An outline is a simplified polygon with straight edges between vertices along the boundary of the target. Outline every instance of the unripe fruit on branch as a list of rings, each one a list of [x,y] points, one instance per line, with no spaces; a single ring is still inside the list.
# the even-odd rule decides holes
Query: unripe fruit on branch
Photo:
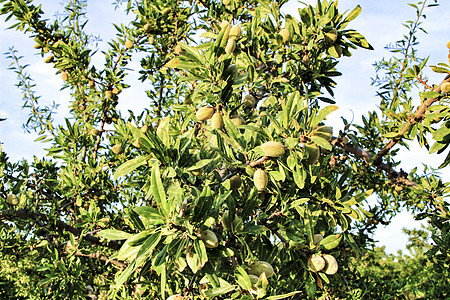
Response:
[[[447,48],[450,49],[450,40],[447,44]]]
[[[125,45],[127,49],[131,49],[133,46],[133,42],[131,40],[127,40],[125,43]]]
[[[52,55],[50,56],[49,56],[46,58],[44,60],[45,63],[52,63],[54,60],[54,56]]]
[[[242,126],[240,125],[245,125],[245,121],[241,116],[237,115],[234,115],[230,117],[231,122],[233,123],[235,127]]]
[[[65,71],[63,72],[62,72],[61,76],[63,80],[63,81],[67,81],[68,79],[68,75]]]
[[[196,112],[196,116],[198,120],[203,121],[205,121],[209,119],[213,116],[214,112],[214,108],[210,106],[203,106]]]
[[[145,133],[144,134],[146,133],[148,129],[148,125],[143,125],[140,129],[141,133]]]
[[[120,93],[120,90],[116,87],[114,87],[112,91],[112,93],[116,95]]]
[[[282,37],[283,39],[283,43],[286,43],[290,41],[290,32],[288,28],[286,28],[282,29],[279,33]]]
[[[8,203],[12,205],[18,205],[19,203],[19,199],[16,195],[12,194],[9,194],[6,199],[7,203]]]
[[[205,231],[201,231],[200,236],[201,239],[204,243],[207,248],[216,248],[219,244],[218,239],[214,232],[213,232],[210,230],[203,230]]]
[[[330,44],[334,44],[337,40],[338,36],[338,32],[337,30],[333,28],[330,32],[325,33],[325,41]]]
[[[274,157],[279,157],[283,155],[284,155],[285,151],[284,147],[281,143],[274,141],[270,141],[261,145],[261,148],[265,155],[265,156]]]
[[[308,157],[307,161],[309,165],[311,165],[315,164],[318,160],[320,154],[320,150],[318,146],[314,143],[308,143],[304,145],[307,153],[308,153]]]
[[[150,24],[145,24],[143,27],[144,32],[149,32],[151,28]]]
[[[225,52],[228,54],[233,53],[236,47],[236,41],[233,39],[229,39],[225,48]]]
[[[254,183],[258,191],[263,191],[267,188],[268,182],[268,176],[265,170],[259,169],[257,169],[254,174],[253,177]]]
[[[236,190],[239,189],[242,184],[242,180],[240,176],[238,175],[234,175],[229,179],[230,183],[230,187],[232,190]]]
[[[113,91],[107,90],[105,93],[106,98],[109,99],[113,99],[114,95],[112,92]]]
[[[111,149],[113,153],[118,154],[122,153],[122,149],[121,144],[118,144],[114,145]]]
[[[231,223],[230,217],[230,213],[231,212],[227,211],[223,214],[222,223],[222,225],[225,230],[230,231],[231,231],[235,228],[236,228],[238,221],[238,217],[235,213],[235,217],[233,221]],[[230,224],[231,226],[231,227],[229,226]]]
[[[314,272],[318,272],[322,270],[325,266],[325,260],[321,256],[317,254],[313,254],[308,260],[308,268]]]
[[[255,98],[252,95],[248,94],[249,95],[245,95],[243,101],[243,106],[249,108],[253,108],[255,106],[256,102]]]
[[[338,265],[336,260],[332,255],[326,254],[324,255],[323,256],[323,260],[324,258],[326,264],[324,269],[322,270],[325,274],[332,275],[336,273],[338,269]]]
[[[217,113],[214,113],[211,119],[211,125],[213,129],[222,130],[224,127],[224,123],[222,114],[219,112],[215,112]]]
[[[323,236],[320,234],[314,234],[313,240],[313,244],[316,246],[318,246],[323,239]]]
[[[254,263],[253,263],[249,266],[249,270],[248,273],[259,277],[262,273],[265,273],[266,277],[268,278],[274,275],[274,271],[272,266],[268,263],[263,261],[258,261]]]
[[[318,126],[312,133],[312,135],[315,136],[320,137],[328,141],[330,141],[332,137],[333,129],[331,126]]]
[[[233,81],[237,78],[238,72],[237,66],[235,64],[231,64],[227,69],[225,69],[222,75],[222,78],[226,81],[228,82]]]
[[[253,275],[254,274],[249,274],[248,276],[251,282],[252,286],[255,286],[257,283],[259,279],[259,276]]]
[[[100,134],[100,130],[93,128],[95,129],[91,129],[90,132],[90,134],[94,136],[99,136]]]
[[[218,146],[217,136],[216,135],[212,135],[211,138],[210,143],[211,147],[215,148],[219,147]]]
[[[180,44],[177,44],[174,49],[174,50],[177,55],[181,55],[183,51],[183,50]]]
[[[239,25],[237,24],[233,26],[230,31],[229,36],[230,39],[238,39],[241,35],[241,30]]]
[[[441,91],[444,93],[450,93],[450,82],[446,82],[442,84],[441,87]]]
[[[225,20],[221,22],[220,27],[222,29],[226,27],[230,27],[231,26],[229,22],[230,21]]]
[[[167,300],[183,300],[184,298],[183,296],[179,294],[176,294],[171,296],[167,298],[165,299]]]

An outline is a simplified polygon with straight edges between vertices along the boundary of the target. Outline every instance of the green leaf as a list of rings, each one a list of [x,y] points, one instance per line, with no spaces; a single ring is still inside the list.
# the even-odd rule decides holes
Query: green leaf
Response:
[[[330,235],[326,237],[321,241],[319,245],[324,249],[326,250],[330,250],[336,248],[339,244],[342,238],[342,234],[338,234],[334,235]]]
[[[131,234],[126,232],[113,229],[105,229],[107,230],[103,230],[98,233],[100,236],[109,240],[124,240],[129,238],[133,235]]]
[[[200,169],[206,166],[211,162],[214,160],[212,159],[204,159],[197,162],[197,163],[190,167],[186,169],[186,172],[188,172]]]
[[[154,208],[150,207],[142,206],[144,207],[135,207],[134,210],[136,213],[145,218],[153,225],[157,225],[161,224],[165,222],[164,218],[160,214],[158,210]]]
[[[249,290],[252,288],[252,284],[250,279],[247,273],[241,266],[237,266],[235,271],[235,275],[237,283],[245,290]]]
[[[128,266],[121,274],[117,279],[115,284],[114,287],[115,290],[119,289],[129,278],[132,274],[135,269],[135,261],[133,260]]]
[[[361,9],[360,5],[357,5],[356,8],[353,9],[345,19],[345,22],[349,22],[353,20],[361,13]]]
[[[116,179],[127,174],[141,166],[146,164],[147,162],[147,157],[145,156],[140,156],[138,157],[137,157],[127,161],[118,167],[114,175],[115,180]]]
[[[161,239],[161,232],[157,232],[148,237],[146,241],[143,244],[138,253],[136,257],[136,267],[140,267],[143,263],[145,263],[147,259],[151,256],[152,252],[154,249],[158,244]]]
[[[320,110],[320,112],[316,115],[318,116],[313,117],[313,121],[311,123],[311,128],[313,129],[329,115],[329,114],[338,109],[338,106],[333,105],[329,105]]]
[[[313,142],[317,145],[322,148],[330,151],[332,150],[332,146],[331,146],[330,142],[323,138],[318,136],[314,136],[314,135],[310,137]]]
[[[293,291],[295,292],[291,292],[286,294],[271,296],[270,296],[264,299],[268,300],[272,300],[283,299],[289,297],[290,297],[301,292],[302,291]]]
[[[167,216],[166,200],[166,196],[163,184],[161,178],[160,169],[158,165],[154,165],[152,169],[151,180],[151,186],[152,194],[156,202],[160,208],[162,213]]]
[[[237,286],[233,285],[229,285],[231,286],[220,287],[211,289],[205,291],[205,295],[208,297],[213,297],[222,295],[230,292],[235,290]]]

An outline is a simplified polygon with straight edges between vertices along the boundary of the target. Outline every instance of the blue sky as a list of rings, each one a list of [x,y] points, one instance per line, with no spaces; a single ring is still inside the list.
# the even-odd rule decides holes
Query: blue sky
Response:
[[[337,129],[341,127],[340,117],[342,116],[349,120],[354,119],[356,123],[360,123],[362,113],[376,109],[377,101],[375,87],[371,86],[371,77],[376,76],[372,63],[390,55],[384,48],[388,44],[400,39],[407,32],[402,22],[415,18],[415,10],[406,4],[411,1],[399,0],[358,0],[339,1],[338,9],[342,12],[346,10],[350,11],[359,3],[362,8],[362,14],[348,26],[363,34],[376,50],[372,51],[361,49],[353,51],[353,56],[349,58],[343,57],[337,67],[344,75],[336,80],[338,84],[335,90],[335,98],[340,109],[327,120]],[[22,96],[15,86],[16,82],[14,73],[6,70],[10,63],[3,54],[0,61],[0,117],[8,120],[0,123],[0,140],[3,150],[8,153],[12,162],[23,158],[30,159],[33,155],[44,156],[43,144],[33,142],[37,135],[25,133],[21,126],[27,119],[27,112],[22,110]],[[60,105],[60,109],[55,118],[58,123],[67,115],[70,96],[66,90],[59,91],[63,81],[55,72],[51,65],[44,63],[33,47],[36,42],[13,30],[5,30],[12,23],[4,23],[4,17],[0,17],[0,54],[6,53],[12,45],[24,56],[23,63],[30,64],[28,71],[37,84],[36,93],[42,96],[43,103],[50,103],[54,101]],[[420,34],[419,56],[430,56],[429,65],[447,61],[448,50],[445,46],[450,39],[450,23],[448,16],[450,9],[450,0],[441,0],[440,7],[428,9],[423,25],[429,34]],[[111,23],[128,22],[124,15],[114,11],[110,1],[88,1],[88,16],[90,20],[86,28],[87,31],[102,38],[101,47],[114,37],[115,30]],[[407,239],[400,230],[404,226],[410,228],[417,225],[409,214],[405,213],[398,216],[390,226],[378,230],[376,236],[381,245],[386,245],[388,252],[394,253],[399,249],[403,249]],[[407,171],[417,166],[417,162],[423,162],[435,167],[443,160],[414,146],[410,152],[402,151],[402,168]],[[120,98],[129,100],[120,104],[124,110],[134,107],[137,111],[146,106],[147,102],[132,99],[146,99],[142,91],[125,90]],[[43,4],[43,10],[49,13],[49,17],[62,7],[59,0],[35,1]],[[297,16],[299,3],[291,0],[284,8],[284,12]],[[430,82],[439,83],[443,76],[434,74],[429,69]],[[134,82],[137,76],[130,76],[127,82]],[[101,60],[101,55],[93,61]],[[315,1],[303,1],[309,3],[315,3]]]

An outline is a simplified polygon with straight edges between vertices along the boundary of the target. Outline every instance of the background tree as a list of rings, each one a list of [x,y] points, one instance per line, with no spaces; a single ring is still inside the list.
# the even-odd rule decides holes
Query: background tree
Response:
[[[13,48],[9,54],[30,115],[25,127],[40,134],[39,140],[48,144],[48,159],[10,163],[5,152],[1,153],[0,211],[1,227],[1,261],[5,267],[0,274],[4,298],[42,299],[50,296],[64,298],[150,298],[193,299],[209,297],[248,299],[258,298],[379,297],[392,290],[399,297],[423,296],[424,290],[409,286],[410,277],[401,275],[401,289],[397,289],[389,275],[396,267],[417,267],[417,262],[428,261],[427,270],[448,274],[449,237],[448,224],[448,185],[435,174],[404,173],[395,159],[397,151],[415,138],[431,152],[443,152],[448,146],[448,123],[449,65],[441,64],[433,70],[444,74],[442,83],[427,83],[424,73],[427,59],[418,58],[414,49],[425,8],[437,2],[415,4],[416,19],[405,24],[409,32],[394,48],[394,56],[375,65],[380,75],[374,81],[379,86],[380,110],[366,113],[360,126],[343,119],[345,129],[335,133],[325,119],[338,108],[333,93],[339,59],[357,48],[373,49],[361,34],[347,27],[360,13],[360,6],[347,13],[339,13],[336,1],[324,1],[300,8],[300,20],[280,13],[281,1],[117,1],[134,20],[129,24],[115,25],[117,37],[109,43],[109,50],[96,54],[92,36],[85,33],[84,1],[69,1],[64,17],[51,21],[43,19],[41,7],[24,0],[0,1],[1,14],[17,21],[13,27],[35,37],[36,48],[47,63],[52,63],[72,94],[71,111],[63,124],[53,124],[52,115],[58,107],[43,107],[18,53]],[[372,252],[371,234],[378,224],[385,223],[404,206],[436,226],[432,236],[436,246],[413,247],[428,250],[427,254],[396,262],[386,257],[388,265],[371,266],[386,256],[382,251]],[[149,106],[139,115],[117,110],[122,90],[139,88],[138,83],[127,83],[127,75],[136,71],[147,89],[142,93]],[[448,277],[430,275],[426,278],[445,286]],[[426,290],[436,297],[445,297],[445,289]],[[104,56],[104,65],[92,63],[93,54]],[[373,274],[390,290],[369,282]],[[377,204],[368,205],[366,198],[376,194]],[[128,68],[134,60],[139,60],[138,70]],[[423,90],[417,99],[412,93],[414,87]]]

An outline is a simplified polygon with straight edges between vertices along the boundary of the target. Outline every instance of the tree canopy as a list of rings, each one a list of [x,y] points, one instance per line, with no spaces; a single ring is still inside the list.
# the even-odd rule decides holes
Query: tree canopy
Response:
[[[437,1],[421,1],[411,5],[417,13],[412,20],[405,22],[406,35],[391,48],[392,56],[375,63],[378,110],[365,112],[361,122],[342,118],[343,130],[333,130],[326,117],[337,113],[341,99],[334,98],[334,89],[339,79],[339,60],[357,51],[374,49],[361,33],[350,27],[361,11],[360,5],[342,14],[337,1],[318,0],[316,5],[299,4],[300,20],[280,11],[287,0],[202,0],[194,1],[158,0],[114,1],[118,9],[124,9],[132,20],[129,24],[114,24],[116,34],[105,51],[98,51],[99,40],[85,30],[87,0],[68,0],[63,13],[51,20],[44,18],[42,8],[31,0],[0,0],[0,13],[14,23],[13,28],[35,39],[35,49],[65,82],[61,88],[71,91],[70,112],[60,125],[52,119],[59,106],[43,105],[19,53],[13,47],[8,54],[29,117],[24,127],[39,134],[37,141],[46,144],[47,157],[11,162],[6,152],[0,152],[0,221],[0,296],[4,299],[42,299],[53,297],[64,299],[260,299],[415,299],[421,297],[444,299],[448,297],[450,248],[448,186],[433,169],[403,171],[397,153],[415,140],[430,153],[445,153],[450,141],[450,61],[430,67],[415,51],[426,11],[437,5]],[[420,219],[428,219],[429,227],[409,232],[411,255],[386,255],[382,249],[374,247],[373,232],[381,224],[387,224],[404,207]],[[118,103],[127,101],[124,91],[133,89],[140,93],[146,108],[138,114],[118,109]],[[428,82],[427,75],[430,71],[442,74],[441,82]],[[450,155],[443,159],[440,169],[449,167]],[[444,48],[447,42],[436,39]]]

